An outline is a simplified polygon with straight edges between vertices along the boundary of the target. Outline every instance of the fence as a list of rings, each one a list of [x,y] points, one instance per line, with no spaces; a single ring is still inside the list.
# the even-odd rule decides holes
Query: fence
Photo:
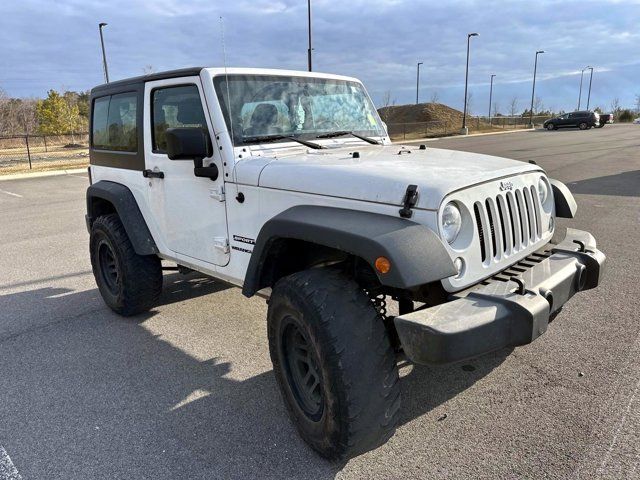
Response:
[[[455,120],[403,123],[388,123],[387,128],[390,137],[394,140],[408,140],[422,138],[436,137],[459,134],[461,130],[461,120],[455,118]],[[466,123],[470,133],[489,132],[506,130],[523,129],[529,127],[529,117],[516,116],[510,117],[506,116],[486,117],[475,116],[477,117],[468,117]],[[551,117],[545,116],[533,116],[533,122],[534,126],[538,126]]]
[[[88,132],[59,135],[24,135],[0,136],[0,173],[5,173],[36,169],[41,170],[85,165],[88,161]]]

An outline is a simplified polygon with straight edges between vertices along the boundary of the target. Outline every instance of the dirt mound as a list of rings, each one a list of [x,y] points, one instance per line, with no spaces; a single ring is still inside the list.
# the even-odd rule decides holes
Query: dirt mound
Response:
[[[434,122],[434,121],[445,122],[449,124],[462,124],[462,119],[463,113],[446,105],[438,103],[423,103],[417,104],[382,107],[378,110],[381,117],[387,124]]]

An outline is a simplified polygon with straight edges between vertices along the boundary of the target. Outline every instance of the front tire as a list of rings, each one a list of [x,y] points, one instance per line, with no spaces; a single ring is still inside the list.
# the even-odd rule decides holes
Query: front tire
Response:
[[[553,123],[549,123],[546,127],[547,130],[550,131],[556,130],[554,129],[556,128],[555,125]]]
[[[382,320],[369,298],[356,283],[337,271],[319,268],[299,272],[279,280],[274,287],[269,301],[268,318],[268,333],[271,358],[278,383],[290,416],[303,439],[322,456],[332,459],[351,457],[373,449],[386,442],[394,433],[399,418],[400,395],[399,378],[395,355]]]
[[[124,316],[129,316],[138,314],[148,310],[156,304],[162,289],[162,271],[160,259],[156,255],[143,256],[136,254],[132,244],[117,214],[109,214],[97,218],[93,223],[90,236],[90,252],[93,273],[100,292],[106,304],[117,313]]]
[[[581,123],[578,126],[580,130],[586,130],[588,127],[587,123],[583,123],[585,122]]]

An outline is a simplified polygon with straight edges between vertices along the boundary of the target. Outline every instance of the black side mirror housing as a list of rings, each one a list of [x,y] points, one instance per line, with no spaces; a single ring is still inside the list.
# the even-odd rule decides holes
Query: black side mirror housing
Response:
[[[166,130],[166,149],[169,159],[174,160],[193,160],[197,158],[203,159],[212,155],[212,147],[210,137],[203,129],[194,127],[185,127],[181,128],[170,128]]]
[[[166,149],[169,159],[174,160],[193,160],[194,164],[194,176],[208,178],[212,180],[216,180],[219,174],[217,166],[213,164],[207,167],[203,167],[203,159],[211,156],[213,152],[211,140],[207,132],[200,128],[192,127],[185,127],[183,128],[169,128],[166,132],[166,139],[167,145]]]

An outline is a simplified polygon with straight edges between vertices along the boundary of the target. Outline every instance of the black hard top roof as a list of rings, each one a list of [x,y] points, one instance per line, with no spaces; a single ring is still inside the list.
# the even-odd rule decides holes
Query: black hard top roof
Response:
[[[112,93],[123,90],[130,86],[137,84],[143,84],[144,82],[188,76],[198,76],[204,67],[192,67],[155,73],[134,77],[124,79],[104,84],[94,87],[91,91],[92,96]]]

